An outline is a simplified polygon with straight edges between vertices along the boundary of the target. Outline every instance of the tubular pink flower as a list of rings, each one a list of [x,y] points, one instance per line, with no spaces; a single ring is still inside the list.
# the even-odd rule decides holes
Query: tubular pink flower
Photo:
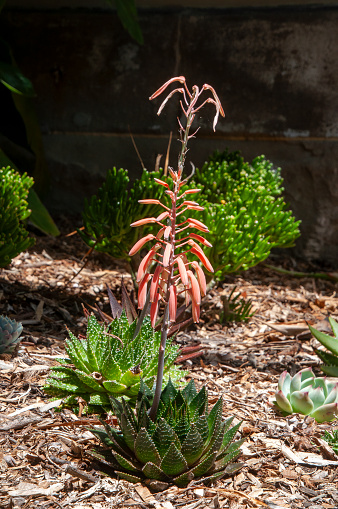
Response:
[[[161,213],[156,219],[156,221],[160,222],[161,221],[164,219],[168,218],[170,214],[169,213],[168,211]]]
[[[149,274],[145,274],[145,275],[140,283],[138,290],[138,309],[143,309],[144,306],[146,301],[147,289],[147,284],[152,275],[148,273]]]
[[[192,232],[188,235],[192,238],[199,241],[200,242],[205,246],[210,247],[212,247],[212,244],[203,237],[202,236]]]
[[[172,249],[172,245],[171,243],[167,243],[164,251],[163,260],[163,265],[164,267],[168,267],[170,259],[170,257]]]
[[[164,235],[164,239],[167,240],[169,239],[171,231],[171,226],[169,226],[165,228]]]
[[[194,301],[196,305],[200,305],[201,301],[201,297],[200,288],[197,280],[195,276],[191,270],[188,270],[187,273],[189,280],[190,278],[191,288],[191,295],[192,301]]]
[[[169,189],[169,185],[165,182],[159,179],[155,178],[154,177],[154,181],[163,186],[167,188],[168,189]]]
[[[148,235],[142,238],[138,241],[135,244],[129,253],[129,256],[132,256],[136,254],[146,243],[155,238],[153,234],[148,234]]]
[[[193,218],[188,218],[187,220],[189,224],[189,226],[192,226],[205,232],[209,232],[209,231],[208,227],[201,222]]]
[[[204,266],[208,271],[213,273],[215,271],[214,270],[210,262],[202,250],[199,246],[195,246],[197,247],[192,247],[190,250],[190,252],[196,255],[200,260]]]
[[[178,263],[178,268],[181,280],[184,286],[187,286],[188,284],[188,277],[187,272],[184,261],[183,260],[181,256],[178,256],[176,259],[177,265]]]
[[[130,226],[135,227],[141,226],[150,223],[155,223],[157,222],[156,218],[152,217],[150,218],[144,218],[137,221],[131,224]]]
[[[154,302],[151,305],[150,312],[151,324],[153,328],[155,327],[157,314],[158,312],[158,307],[159,303],[160,295],[158,292],[155,296]]]
[[[192,314],[194,322],[197,323],[199,322],[200,312],[200,306],[194,302],[193,298],[192,301]]]
[[[136,280],[138,282],[140,282],[146,272],[148,267],[153,259],[154,256],[156,252],[159,248],[161,244],[156,244],[147,254],[141,261],[141,262],[138,269]]]
[[[206,294],[206,280],[205,275],[202,269],[198,263],[199,262],[193,261],[191,264],[191,266],[195,269],[197,280],[198,281],[201,293],[201,295],[203,298]]]
[[[157,289],[158,289],[159,283],[159,278],[162,271],[162,269],[161,265],[157,265],[157,266],[154,273],[151,284],[150,285],[150,302],[154,302]]]
[[[177,286],[174,285],[170,286],[169,295],[169,317],[171,322],[175,322],[176,321],[177,301],[177,292],[176,287]]]

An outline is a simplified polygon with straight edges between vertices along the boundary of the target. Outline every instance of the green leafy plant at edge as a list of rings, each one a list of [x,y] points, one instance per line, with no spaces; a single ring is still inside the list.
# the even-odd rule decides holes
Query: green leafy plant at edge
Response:
[[[309,328],[314,337],[330,352],[324,350],[315,348],[315,352],[324,363],[320,367],[323,372],[329,376],[338,377],[338,323],[331,317],[329,317],[329,321],[334,335],[333,337],[320,331],[309,325]]]

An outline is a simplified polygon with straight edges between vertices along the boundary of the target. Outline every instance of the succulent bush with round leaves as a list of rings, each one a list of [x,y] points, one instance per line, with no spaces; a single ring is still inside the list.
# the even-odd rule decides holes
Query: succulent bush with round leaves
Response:
[[[108,466],[120,477],[134,483],[144,481],[152,488],[166,488],[169,482],[184,488],[190,481],[201,478],[205,481],[214,481],[241,468],[242,464],[235,461],[240,454],[240,447],[244,440],[233,441],[241,423],[231,426],[233,418],[222,420],[222,403],[221,399],[208,411],[208,395],[204,386],[198,393],[192,379],[184,389],[178,391],[170,380],[162,392],[156,418],[154,422],[149,418],[148,412],[151,405],[152,392],[142,383],[137,400],[135,414],[125,401],[112,400],[120,429],[115,428],[102,421],[104,428],[90,430],[103,443],[105,447],[91,451],[90,455]]]
[[[274,403],[277,408],[285,415],[296,413],[300,413],[304,415],[309,415],[319,422],[330,421],[338,417],[338,382],[329,382],[323,377],[316,377],[310,368],[305,368],[297,373],[291,378],[290,374],[284,371],[280,377],[278,384],[278,389],[275,395],[276,399]]]
[[[208,228],[210,232],[208,239],[213,247],[206,247],[205,252],[215,270],[212,278],[222,280],[226,274],[247,269],[266,259],[274,247],[283,248],[292,246],[299,235],[299,221],[295,220],[282,197],[283,187],[279,168],[275,169],[272,163],[263,156],[256,157],[251,163],[245,162],[239,152],[232,152],[214,153],[200,170],[196,170],[190,185],[201,189],[198,199],[200,205],[204,207],[204,213],[189,211],[190,216],[201,220]],[[144,172],[141,179],[135,181],[129,193],[127,189],[128,183],[127,170],[115,170],[108,172],[106,181],[100,190],[97,197],[92,197],[91,202],[86,204],[83,216],[85,230],[79,233],[87,244],[116,258],[124,258],[129,261],[128,246],[132,245],[145,234],[153,231],[151,225],[146,226],[145,230],[134,230],[129,226],[135,216],[141,219],[149,215],[149,206],[138,203],[138,199],[149,198],[161,200],[161,186],[154,187],[153,176],[163,178],[160,174]]]
[[[25,226],[25,221],[29,216],[31,212],[28,207],[27,198],[30,187],[33,185],[33,179],[28,177],[26,173],[22,175],[8,167],[0,169],[0,268],[9,265],[12,259],[30,246],[34,244],[34,239],[30,238]]]
[[[276,247],[283,248],[292,246],[299,235],[299,221],[295,221],[291,211],[289,211],[281,195],[283,191],[280,169],[274,169],[272,163],[261,156],[254,159],[251,164],[244,161],[238,152],[226,152],[220,153],[216,152],[204,165],[201,170],[196,169],[194,180],[196,186],[202,188],[199,203],[205,208],[202,220],[210,230],[209,239],[213,247],[207,248],[205,252],[214,268],[215,273],[214,278],[221,279],[227,274],[241,270],[246,270],[264,260],[269,256],[271,249]]]
[[[134,405],[139,390],[141,378],[151,388],[157,372],[158,352],[160,341],[160,334],[152,329],[149,318],[145,319],[138,335],[133,339],[136,320],[130,325],[124,311],[121,316],[113,320],[110,325],[101,325],[93,314],[88,319],[87,336],[83,339],[76,338],[70,331],[65,346],[69,359],[58,359],[62,365],[53,367],[44,387],[45,393],[58,398],[64,398],[63,406],[77,407],[79,397],[87,403],[87,412],[102,413],[112,408],[110,398],[123,396],[131,400]],[[169,343],[165,357],[165,380],[170,376],[175,382],[187,374],[174,365],[179,351],[178,346]]]
[[[13,320],[6,316],[0,315],[0,354],[9,353],[13,353],[20,342],[20,336],[22,332],[23,328],[21,322],[17,322]]]

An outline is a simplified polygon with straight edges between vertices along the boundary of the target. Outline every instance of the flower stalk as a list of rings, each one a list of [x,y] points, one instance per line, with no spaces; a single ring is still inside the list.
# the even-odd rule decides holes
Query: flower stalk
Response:
[[[139,285],[138,304],[139,310],[144,308],[149,284],[151,324],[154,328],[161,301],[164,306],[164,313],[161,331],[161,340],[158,361],[158,369],[155,392],[152,406],[149,415],[151,419],[155,420],[161,394],[165,351],[169,325],[175,322],[177,306],[177,293],[184,293],[187,306],[191,302],[194,322],[199,322],[201,297],[206,294],[206,283],[203,270],[197,261],[189,261],[190,254],[194,254],[208,271],[213,272],[213,268],[198,242],[205,246],[211,245],[201,234],[190,232],[191,228],[203,233],[209,233],[208,227],[199,221],[182,215],[191,210],[205,210],[196,202],[185,198],[199,192],[201,189],[192,189],[181,192],[182,187],[187,183],[189,177],[183,180],[183,173],[189,139],[195,136],[198,129],[191,135],[190,131],[196,114],[205,104],[210,103],[214,105],[216,109],[213,125],[214,131],[220,114],[224,117],[224,112],[215,90],[210,85],[204,84],[201,90],[195,85],[189,91],[184,76],[171,78],[151,96],[150,100],[157,98],[174,82],[179,82],[184,86],[176,88],[169,93],[162,103],[158,111],[158,116],[167,102],[176,92],[182,94],[183,98],[180,102],[181,108],[186,119],[185,128],[178,119],[181,145],[181,149],[178,160],[177,172],[169,167],[171,184],[159,179],[155,179],[157,184],[165,187],[165,191],[171,203],[169,207],[156,200],[149,199],[140,201],[148,204],[159,205],[165,210],[159,216],[146,218],[134,222],[131,226],[140,226],[151,223],[157,223],[160,228],[156,237],[150,234],[138,241],[128,253],[131,257],[150,241],[155,241],[155,244],[144,257],[141,262],[137,274],[137,281]],[[211,92],[212,96],[200,103],[200,95],[206,91]],[[154,262],[156,267],[153,273],[148,272]]]

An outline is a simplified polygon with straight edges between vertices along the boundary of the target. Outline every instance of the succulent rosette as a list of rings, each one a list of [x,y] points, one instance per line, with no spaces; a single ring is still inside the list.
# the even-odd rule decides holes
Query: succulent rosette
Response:
[[[273,404],[285,415],[295,413],[299,413],[313,417],[318,422],[323,422],[330,421],[336,418],[338,414],[338,382],[328,382],[325,377],[316,377],[310,367],[297,372],[292,378],[286,370],[281,375],[278,384],[278,389],[275,394],[276,400]]]
[[[20,341],[20,334],[22,333],[23,327],[21,323],[11,319],[9,317],[1,315],[0,318],[0,354],[7,353],[13,353]]]

